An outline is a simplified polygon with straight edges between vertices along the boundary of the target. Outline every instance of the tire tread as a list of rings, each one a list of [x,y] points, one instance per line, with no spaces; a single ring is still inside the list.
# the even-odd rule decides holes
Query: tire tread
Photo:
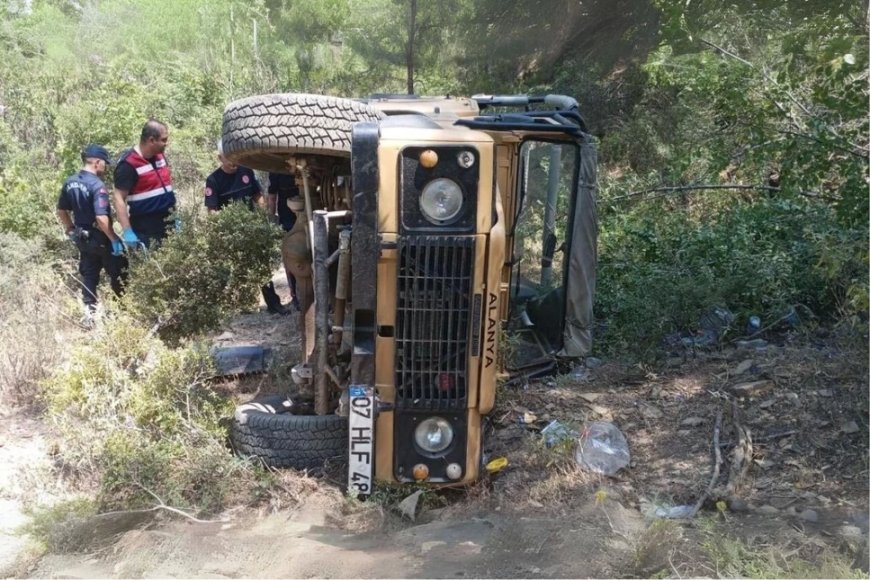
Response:
[[[350,156],[351,128],[354,122],[375,121],[382,117],[381,113],[366,104],[330,96],[287,93],[254,96],[231,102],[224,111],[223,120],[222,143],[224,154],[231,160],[244,166],[268,171],[286,169],[281,164],[281,159],[297,153],[346,157]]]
[[[327,461],[346,458],[348,428],[347,419],[336,415],[313,416],[309,415],[274,414],[256,410],[245,410],[246,419],[244,423],[234,419],[231,430],[231,441],[237,453],[244,456],[256,456],[269,466],[305,469],[320,467]]]

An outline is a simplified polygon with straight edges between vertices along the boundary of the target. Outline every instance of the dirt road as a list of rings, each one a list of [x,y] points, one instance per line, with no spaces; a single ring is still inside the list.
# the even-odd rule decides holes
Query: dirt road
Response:
[[[299,508],[272,514],[236,513],[224,522],[202,524],[185,521],[155,523],[123,534],[114,544],[86,553],[45,555],[26,575],[41,578],[112,578],[116,577],[217,578],[259,577],[264,578],[358,578],[571,577],[632,577],[664,574],[670,577],[704,574],[717,577],[717,556],[704,543],[717,540],[729,549],[748,549],[731,561],[718,559],[722,576],[732,576],[742,567],[762,576],[780,574],[793,577],[799,568],[763,568],[770,551],[750,552],[752,544],[760,538],[769,549],[783,553],[803,551],[826,558],[839,553],[825,543],[843,523],[829,522],[820,526],[795,528],[795,520],[779,515],[736,514],[721,528],[708,516],[689,523],[652,522],[616,501],[590,501],[583,506],[549,507],[534,511],[499,506],[497,501],[476,501],[421,514],[421,522],[411,523],[373,508],[349,518],[338,494],[329,492],[312,494]],[[835,568],[810,568],[809,576],[860,576],[860,570],[851,575],[852,558],[844,555]],[[372,529],[348,530],[347,521],[363,522]],[[855,540],[866,543],[866,525]]]
[[[352,533],[329,524],[329,512],[322,507],[307,505],[296,511],[255,518],[243,518],[227,524],[176,523],[126,534],[107,556],[85,557],[79,555],[47,556],[31,574],[36,577],[92,578],[97,577],[267,577],[297,578],[320,577],[446,577],[604,577],[620,573],[618,565],[632,558],[631,548],[623,538],[643,526],[639,517],[618,509],[610,516],[615,528],[604,532],[600,515],[576,513],[572,518],[525,517],[518,514],[470,513],[466,518],[441,520],[395,529]]]

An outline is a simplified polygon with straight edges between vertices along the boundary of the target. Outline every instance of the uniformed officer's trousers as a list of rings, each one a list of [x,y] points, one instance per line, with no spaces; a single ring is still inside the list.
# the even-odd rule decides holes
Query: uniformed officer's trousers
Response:
[[[120,297],[123,292],[123,288],[126,277],[127,259],[123,256],[113,256],[109,248],[103,245],[95,243],[82,242],[78,244],[80,252],[79,272],[82,279],[82,295],[83,303],[87,306],[94,306],[97,302],[97,288],[99,283],[101,271],[105,270],[110,278],[110,284],[115,295]]]
[[[169,219],[170,213],[168,211],[145,214],[131,215],[130,220],[131,226],[144,246],[149,249],[153,249],[152,245],[161,243],[166,237],[170,228],[170,224]]]

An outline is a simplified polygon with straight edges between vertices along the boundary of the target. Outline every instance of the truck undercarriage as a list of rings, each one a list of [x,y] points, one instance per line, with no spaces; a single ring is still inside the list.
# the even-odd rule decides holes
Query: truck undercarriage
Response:
[[[595,262],[595,150],[572,98],[558,96],[449,98],[375,97],[363,102],[317,96],[288,94],[255,97],[229,104],[224,116],[223,149],[229,159],[252,168],[295,175],[301,197],[289,203],[299,219],[283,240],[301,304],[300,331],[304,337],[305,357],[293,369],[295,392],[290,403],[276,400],[266,410],[244,405],[236,415],[234,441],[240,452],[252,454],[271,448],[284,450],[272,464],[310,468],[332,453],[349,461],[349,487],[362,495],[371,492],[373,480],[463,485],[479,477],[483,455],[481,420],[493,407],[497,380],[553,372],[557,359],[576,360],[588,352]],[[308,434],[298,438],[282,432],[275,438],[250,425],[272,422],[287,414]],[[311,450],[310,432],[319,429],[338,432],[320,454]],[[333,444],[344,436],[342,452]]]

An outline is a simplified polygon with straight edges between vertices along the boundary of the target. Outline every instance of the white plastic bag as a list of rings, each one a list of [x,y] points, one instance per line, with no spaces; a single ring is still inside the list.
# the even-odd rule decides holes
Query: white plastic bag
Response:
[[[623,434],[613,423],[600,421],[585,424],[579,437],[575,453],[575,459],[580,466],[592,472],[610,476],[614,475],[621,469],[628,466],[630,462],[630,455],[627,442]]]

